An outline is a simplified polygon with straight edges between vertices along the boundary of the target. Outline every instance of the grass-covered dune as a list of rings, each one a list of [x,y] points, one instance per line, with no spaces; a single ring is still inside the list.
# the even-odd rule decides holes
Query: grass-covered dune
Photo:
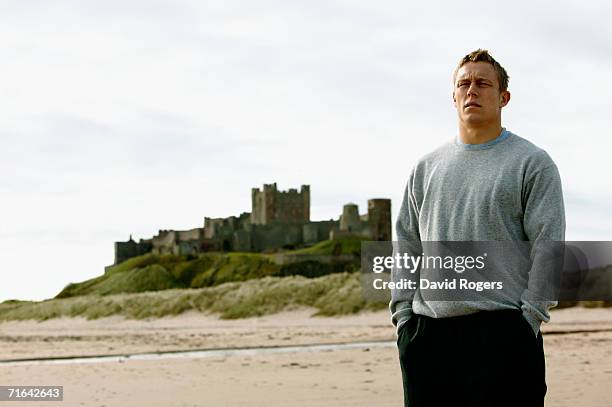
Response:
[[[322,242],[309,248],[274,254],[244,253],[205,253],[195,256],[163,255],[148,254],[130,259],[116,266],[108,267],[103,275],[83,282],[69,284],[53,299],[37,302],[11,300],[0,303],[0,320],[43,319],[80,316],[92,319],[114,315],[135,319],[176,315],[189,310],[217,314],[223,318],[239,318],[263,315],[305,306],[318,308],[317,315],[338,315],[354,313],[366,309],[379,309],[387,306],[386,302],[365,302],[359,271],[361,239],[345,239]]]
[[[307,278],[302,276],[280,277],[267,277],[239,282],[230,282],[210,287],[194,289],[170,289],[152,292],[115,294],[109,295],[91,294],[66,298],[57,298],[39,302],[7,301],[0,303],[0,321],[33,319],[40,320],[61,317],[84,317],[90,319],[116,315],[132,319],[138,319],[176,315],[191,310],[218,315],[222,318],[241,318],[265,315],[306,306],[318,309],[315,315],[326,316],[351,314],[364,310],[377,310],[387,308],[388,302],[369,302],[364,299],[360,272],[342,272],[315,278]]]
[[[210,287],[229,282],[238,282],[267,277],[299,275],[312,278],[340,272],[353,271],[359,268],[361,239],[344,239],[335,241],[325,241],[306,249],[285,252],[284,255],[295,255],[298,260],[285,264],[278,264],[274,259],[274,255],[254,253],[204,253],[197,256],[162,255],[148,254],[130,259],[118,265],[109,267],[103,275],[80,283],[72,283],[65,287],[55,298],[65,298],[86,295],[104,295],[164,290],[176,288],[197,288]],[[330,261],[311,260],[308,256],[328,256]]]

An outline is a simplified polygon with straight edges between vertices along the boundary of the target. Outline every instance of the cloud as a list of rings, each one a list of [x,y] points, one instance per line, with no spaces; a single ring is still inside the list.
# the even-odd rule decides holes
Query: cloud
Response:
[[[519,2],[505,7],[483,0],[468,6],[455,2],[411,3],[392,1],[383,5],[364,1],[206,1],[114,1],[2,2],[0,13],[3,63],[0,69],[1,112],[0,189],[3,199],[1,246],[14,256],[5,257],[20,279],[8,282],[0,298],[51,296],[58,286],[32,288],[23,283],[51,274],[54,281],[77,281],[99,273],[112,259],[112,240],[153,235],[160,228],[187,228],[201,225],[204,216],[227,216],[250,210],[250,188],[275,181],[284,189],[305,184],[312,185],[312,219],[336,218],[345,202],[356,201],[364,211],[367,198],[390,197],[396,217],[408,172],[418,158],[456,135],[455,114],[451,99],[451,74],[458,59],[473,48],[486,47],[510,70],[512,101],[503,113],[505,126],[549,151],[559,167],[568,197],[568,237],[605,238],[605,221],[612,198],[606,177],[612,170],[608,157],[612,142],[605,131],[612,87],[609,42],[612,30],[605,20],[612,7],[604,2]],[[31,248],[48,247],[45,263],[21,262]],[[69,251],[75,264],[66,264]]]

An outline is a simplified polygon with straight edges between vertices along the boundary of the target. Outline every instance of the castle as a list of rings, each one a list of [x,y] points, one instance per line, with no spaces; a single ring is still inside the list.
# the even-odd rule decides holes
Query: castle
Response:
[[[367,214],[360,215],[357,205],[351,203],[344,205],[340,220],[310,221],[310,187],[303,184],[299,190],[278,191],[277,184],[264,184],[263,189],[253,188],[251,192],[252,211],[225,218],[213,218],[205,217],[203,227],[184,231],[170,230],[159,230],[158,234],[150,239],[140,239],[138,243],[131,238],[126,242],[115,242],[115,265],[130,258],[148,253],[161,254],[190,255],[208,251],[267,252],[309,246],[324,240],[353,236],[370,240],[387,241],[391,240],[391,201],[387,199],[369,199]]]

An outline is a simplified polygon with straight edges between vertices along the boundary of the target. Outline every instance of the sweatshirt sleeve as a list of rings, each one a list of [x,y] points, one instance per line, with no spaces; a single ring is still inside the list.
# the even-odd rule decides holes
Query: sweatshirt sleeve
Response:
[[[405,191],[396,225],[397,243],[393,245],[394,251],[394,257],[398,253],[415,253],[419,256],[421,252],[420,245],[420,238],[418,218],[418,208],[414,192],[414,182],[415,168],[411,172]],[[396,326],[398,333],[401,326],[411,318],[412,314],[412,302],[417,290],[401,289],[392,289],[389,307],[392,316],[391,321]],[[391,271],[391,281],[396,282],[406,279],[416,280],[418,283],[419,275],[419,270],[411,272],[404,269],[399,269],[394,267]]]
[[[550,321],[549,309],[557,305],[554,297],[551,293],[554,288],[555,276],[562,268],[563,252],[563,242],[565,238],[565,215],[561,181],[557,167],[552,163],[536,171],[527,180],[522,192],[523,209],[523,224],[525,233],[531,245],[531,268],[529,272],[528,288],[521,294],[521,306],[524,318],[528,321],[536,336],[540,328],[541,323]]]

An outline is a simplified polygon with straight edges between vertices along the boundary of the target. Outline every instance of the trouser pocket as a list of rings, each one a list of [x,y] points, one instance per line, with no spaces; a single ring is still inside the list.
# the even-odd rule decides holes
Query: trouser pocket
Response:
[[[419,339],[422,334],[425,327],[425,318],[420,315],[413,315],[399,330],[397,343],[399,347],[403,346],[407,346],[413,343]]]

